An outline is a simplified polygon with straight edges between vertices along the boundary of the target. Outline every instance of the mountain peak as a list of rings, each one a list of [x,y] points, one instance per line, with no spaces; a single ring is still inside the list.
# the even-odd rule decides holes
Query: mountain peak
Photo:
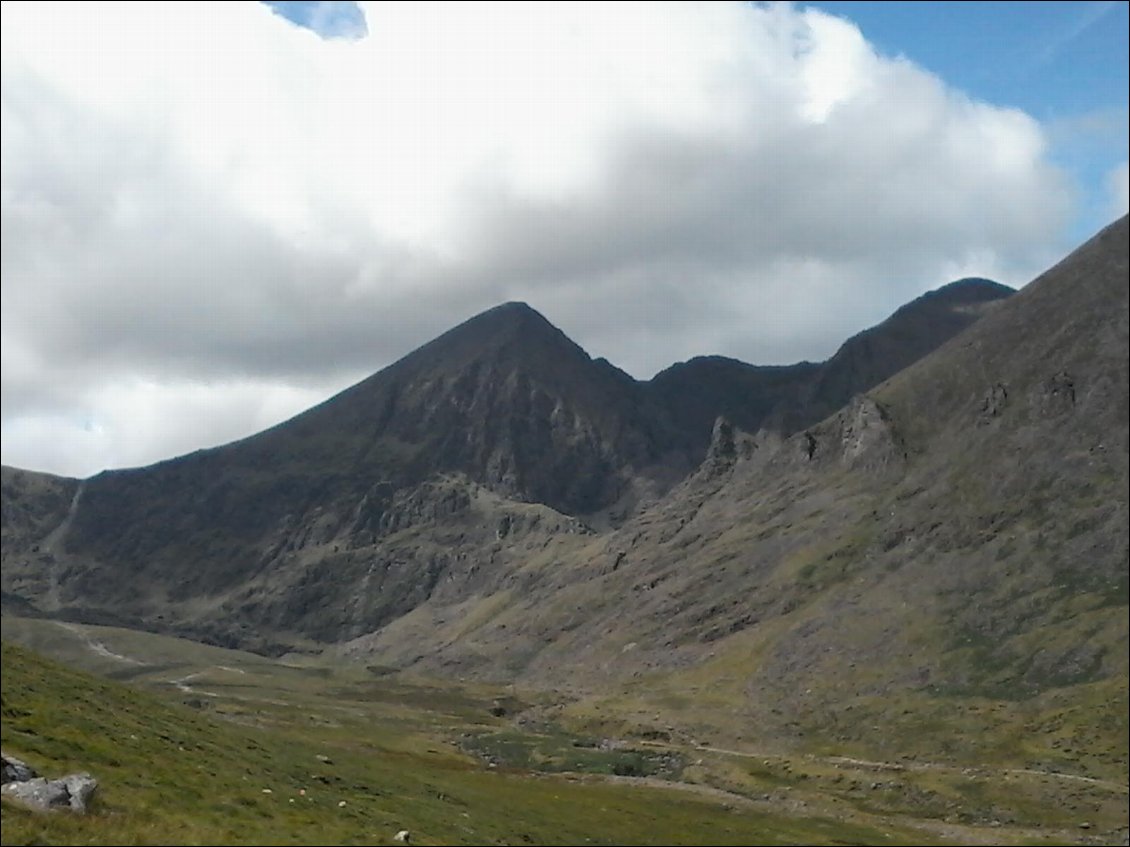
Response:
[[[523,301],[508,301],[489,308],[473,316],[465,321],[463,325],[476,323],[481,321],[494,322],[500,321],[515,322],[537,320],[549,323],[547,319],[527,303]]]
[[[1015,289],[989,279],[977,277],[966,277],[954,281],[926,293],[918,300],[942,300],[947,302],[962,303],[986,302],[1004,298],[1015,293]]]
[[[471,361],[502,355],[537,355],[537,351],[548,349],[570,358],[583,357],[586,361],[589,357],[558,328],[525,302],[509,301],[484,310],[430,341],[392,365],[389,370],[400,373],[438,368],[459,367]]]
[[[538,314],[526,301],[507,301],[487,311],[502,310],[514,313],[532,312]]]
[[[439,340],[453,334],[464,334],[471,331],[478,332],[495,333],[511,329],[538,329],[565,338],[563,333],[538,311],[524,301],[507,301],[478,313],[439,337]]]

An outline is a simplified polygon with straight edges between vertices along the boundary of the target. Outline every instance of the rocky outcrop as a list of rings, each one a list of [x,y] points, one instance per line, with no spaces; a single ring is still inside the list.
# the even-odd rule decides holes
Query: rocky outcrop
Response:
[[[75,773],[56,779],[49,779],[37,776],[35,770],[24,762],[5,753],[2,757],[2,767],[3,783],[0,787],[0,793],[36,811],[53,811],[59,809],[67,809],[80,814],[84,813],[97,788],[97,780],[86,772]]]
[[[855,398],[836,418],[839,424],[840,448],[843,462],[853,467],[882,467],[899,463],[905,456],[897,435],[884,409],[870,397],[862,395]]]
[[[998,382],[991,386],[986,392],[982,400],[978,422],[982,425],[990,423],[995,419],[1000,417],[1008,403],[1008,389],[1005,384]]]
[[[717,476],[732,468],[737,461],[750,458],[756,446],[752,437],[738,429],[726,418],[720,416],[715,423],[709,448],[698,473],[710,476]]]
[[[37,776],[35,770],[21,760],[10,756],[5,753],[0,756],[2,763],[0,784],[6,784],[14,782],[22,782],[30,780]]]

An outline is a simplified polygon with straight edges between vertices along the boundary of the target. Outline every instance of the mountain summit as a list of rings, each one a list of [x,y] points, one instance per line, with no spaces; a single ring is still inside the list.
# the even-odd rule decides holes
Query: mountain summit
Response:
[[[536,311],[523,303],[507,303],[479,314],[341,394],[276,429],[271,438],[286,440],[291,452],[315,451],[311,458],[320,465],[329,460],[318,452],[326,439],[341,446],[354,441],[351,471],[408,485],[438,473],[462,473],[475,482],[516,500],[542,503],[570,515],[589,515],[611,506],[656,463],[668,459],[668,427],[663,411],[653,407],[633,379],[602,361],[596,361]]]

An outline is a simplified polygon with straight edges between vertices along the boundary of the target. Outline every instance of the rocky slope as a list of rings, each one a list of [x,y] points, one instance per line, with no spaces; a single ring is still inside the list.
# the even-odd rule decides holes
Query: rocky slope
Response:
[[[595,361],[525,304],[510,303],[479,315],[361,383],[291,421],[243,441],[139,469],[107,472],[85,481],[36,481],[26,472],[5,470],[5,589],[9,605],[20,602],[83,619],[134,623],[267,649],[288,633],[328,641],[374,629],[430,596],[439,582],[474,580],[496,555],[491,545],[533,514],[544,515],[539,531],[548,537],[582,514],[598,520],[662,492],[690,468],[663,410],[654,405],[636,382],[604,361]],[[71,513],[66,493],[80,493]],[[49,526],[56,537],[45,547]]]
[[[575,667],[591,684],[652,672],[679,674],[753,650],[759,659],[742,678],[742,704],[764,721],[800,690],[822,691],[826,710],[844,691],[1038,691],[1116,677],[1124,660],[1126,576],[1126,224],[1124,219],[1015,297],[984,281],[963,281],[922,298],[849,342],[825,364],[765,370],[726,360],[694,360],[643,384],[588,356],[529,307],[513,303],[484,313],[319,407],[252,439],[141,469],[110,472],[80,483],[4,469],[4,598],[6,607],[152,628],[271,651],[352,639],[350,654],[438,670],[548,681]],[[857,398],[821,422],[817,417],[849,394]],[[922,359],[877,387],[898,365]]]

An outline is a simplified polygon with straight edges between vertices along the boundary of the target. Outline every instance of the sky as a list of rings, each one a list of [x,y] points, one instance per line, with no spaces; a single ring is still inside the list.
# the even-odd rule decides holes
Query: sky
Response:
[[[3,464],[73,476],[148,463],[247,436],[320,402],[478,312],[510,299],[528,302],[585,348],[642,379],[694,355],[723,354],[761,365],[825,359],[846,339],[928,290],[971,274],[1020,287],[1127,208],[1127,2],[1006,3],[497,3],[2,3],[2,123],[0,127],[0,330]]]

